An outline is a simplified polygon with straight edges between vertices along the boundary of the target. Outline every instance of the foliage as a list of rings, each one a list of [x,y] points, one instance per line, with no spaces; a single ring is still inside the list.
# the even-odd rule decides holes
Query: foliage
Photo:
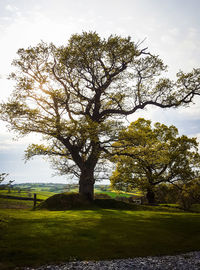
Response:
[[[173,185],[164,183],[160,183],[162,184],[156,186],[155,189],[155,193],[156,201],[159,203],[174,204],[178,203],[182,189],[183,184],[179,183],[180,184]]]
[[[199,84],[200,70],[196,69],[187,74],[178,72],[176,82],[161,77],[161,73],[167,69],[158,56],[153,55],[145,49],[140,49],[140,44],[132,42],[130,37],[126,38],[112,35],[106,39],[101,39],[96,32],[84,32],[80,34],[74,34],[69,40],[67,45],[58,47],[42,42],[36,46],[18,50],[18,58],[12,62],[16,69],[9,77],[16,82],[16,86],[10,99],[5,103],[0,104],[1,119],[9,123],[10,128],[22,136],[31,133],[41,134],[45,144],[31,144],[26,151],[26,160],[36,155],[42,155],[48,157],[52,161],[54,168],[58,169],[63,174],[70,173],[79,178],[80,192],[92,198],[95,179],[94,172],[98,173],[102,171],[101,167],[104,163],[103,153],[107,151],[115,140],[121,127],[119,116],[122,118],[148,106],[152,105],[164,108],[176,107],[190,103],[195,95],[199,95],[200,83]]]
[[[112,159],[116,164],[116,169],[111,177],[111,185],[117,189],[126,188],[131,189],[136,187],[147,192],[147,198],[150,204],[155,202],[155,186],[164,183],[172,183],[181,181],[185,183],[194,179],[200,175],[200,156],[198,152],[198,144],[195,138],[189,138],[186,136],[178,136],[178,130],[173,126],[168,127],[159,123],[155,123],[154,127],[151,127],[151,121],[140,118],[138,120],[130,124],[128,128],[120,132],[118,141],[113,145],[115,149],[113,153],[114,157]]]
[[[196,179],[195,179],[184,184],[181,190],[180,196],[179,198],[179,202],[181,206],[185,209],[190,209],[193,203],[194,204],[199,204],[200,202],[200,178]]]

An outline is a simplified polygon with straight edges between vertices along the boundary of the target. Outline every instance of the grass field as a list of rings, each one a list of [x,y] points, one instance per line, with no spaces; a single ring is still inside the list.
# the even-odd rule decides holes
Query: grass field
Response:
[[[196,213],[192,213],[180,212],[176,209],[163,207],[137,206],[137,211],[111,210],[105,209],[58,211],[48,211],[44,210],[36,211],[32,211],[28,202],[21,201],[21,207],[23,203],[27,209],[20,207],[16,207],[20,202],[2,199],[0,201],[0,241],[0,269],[14,269],[15,267],[40,265],[48,263],[58,263],[75,259],[80,260],[95,260],[154,255],[173,254],[196,250],[200,250],[200,214]],[[13,209],[5,208],[5,203]]]

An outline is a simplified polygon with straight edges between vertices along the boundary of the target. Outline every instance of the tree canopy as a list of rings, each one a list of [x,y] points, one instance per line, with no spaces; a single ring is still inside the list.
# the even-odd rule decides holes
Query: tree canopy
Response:
[[[155,201],[154,190],[156,185],[163,183],[170,183],[181,182],[186,183],[200,176],[200,156],[198,152],[198,144],[195,138],[188,138],[186,135],[178,136],[178,130],[173,126],[167,127],[165,124],[155,123],[154,127],[151,126],[151,121],[140,118],[136,121],[131,123],[129,127],[120,132],[118,141],[114,145],[115,151],[114,149],[115,156],[111,159],[116,162],[116,168],[111,177],[111,183],[114,188],[118,189],[122,189],[125,187],[131,189],[138,188],[143,191],[147,192],[147,198],[150,203],[154,203]]]
[[[80,34],[74,34],[65,46],[57,46],[41,42],[36,46],[18,50],[18,56],[13,62],[15,70],[10,76],[16,83],[13,93],[7,102],[1,104],[1,119],[9,123],[10,128],[22,135],[26,135],[30,133],[38,133],[43,135],[44,144],[31,144],[26,151],[27,160],[35,155],[45,155],[51,159],[55,166],[61,168],[61,172],[74,174],[79,177],[80,193],[84,194],[93,199],[93,187],[95,180],[94,174],[102,160],[102,154],[110,147],[117,136],[123,117],[130,115],[149,105],[153,105],[163,108],[176,107],[190,103],[195,95],[200,95],[200,69],[195,69],[187,74],[178,72],[176,82],[161,77],[161,73],[166,70],[166,67],[158,56],[149,53],[147,49],[141,48],[141,44],[133,42],[130,37],[124,38],[112,34],[106,39],[101,37],[95,32],[84,32]]]

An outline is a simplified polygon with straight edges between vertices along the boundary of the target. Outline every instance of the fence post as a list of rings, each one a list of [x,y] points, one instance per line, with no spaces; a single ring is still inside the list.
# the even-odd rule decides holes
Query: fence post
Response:
[[[34,209],[36,207],[37,195],[38,194],[34,193],[34,207],[33,205]]]

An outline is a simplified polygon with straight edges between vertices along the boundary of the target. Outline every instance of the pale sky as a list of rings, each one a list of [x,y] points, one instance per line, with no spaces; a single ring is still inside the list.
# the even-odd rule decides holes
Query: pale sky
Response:
[[[8,74],[12,71],[11,62],[16,56],[16,51],[20,48],[24,48],[35,45],[41,41],[52,42],[58,45],[64,45],[72,34],[90,30],[98,32],[102,37],[106,37],[111,34],[115,34],[125,36],[131,36],[134,41],[144,40],[144,47],[148,47],[153,54],[158,54],[168,66],[168,76],[174,80],[175,74],[180,70],[188,72],[194,68],[199,67],[200,59],[200,20],[199,16],[200,8],[200,0],[194,0],[102,0],[15,0],[0,0],[0,57],[1,61],[0,68],[0,101],[5,101],[9,96],[13,88],[12,83],[6,79]],[[55,172],[50,169],[48,163],[40,158],[36,158],[25,164],[23,160],[24,151],[29,143],[34,143],[35,137],[23,138],[16,142],[11,139],[17,135],[6,129],[6,124],[0,121],[0,172],[6,172],[10,174],[9,179],[13,179],[17,182],[66,182],[66,177],[50,177]],[[155,122],[158,121],[168,125],[174,125],[179,129],[180,133],[192,137],[197,137],[200,142],[200,98],[196,98],[189,108],[174,110],[163,110],[155,108],[150,108],[144,112],[142,111],[130,118],[130,121],[142,116]]]

